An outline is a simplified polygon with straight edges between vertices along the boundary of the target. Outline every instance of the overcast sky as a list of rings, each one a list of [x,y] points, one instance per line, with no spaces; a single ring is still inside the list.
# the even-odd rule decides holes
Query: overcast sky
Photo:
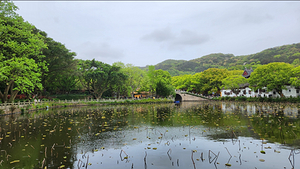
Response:
[[[65,45],[68,49],[77,54],[76,59],[94,59],[110,64],[120,61],[126,64],[128,63],[138,66],[154,65],[167,59],[188,60],[198,58],[213,53],[233,54],[237,56],[257,53],[265,49],[287,44],[300,43],[300,2],[273,2],[269,1],[263,2],[254,1],[246,2],[205,2],[201,1],[195,2],[117,2],[105,2],[97,1],[83,2],[77,1],[67,2],[35,1],[31,2],[15,1],[15,5],[19,7],[18,13],[27,21],[48,34],[48,36]]]

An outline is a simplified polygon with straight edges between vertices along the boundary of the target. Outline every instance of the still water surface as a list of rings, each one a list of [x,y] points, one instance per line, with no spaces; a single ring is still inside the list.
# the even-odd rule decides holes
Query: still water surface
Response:
[[[299,160],[300,156],[300,134],[299,105],[285,104],[251,104],[212,102],[196,102],[194,103],[184,103],[180,105],[166,104],[128,105],[69,108],[35,112],[29,114],[1,117],[0,125],[0,168],[22,168],[26,169],[37,168],[80,168],[96,169],[100,168],[111,169],[121,168],[154,169],[163,169],[176,168],[181,169],[194,168],[219,169],[226,168],[239,169],[258,168],[269,169],[300,168]]]

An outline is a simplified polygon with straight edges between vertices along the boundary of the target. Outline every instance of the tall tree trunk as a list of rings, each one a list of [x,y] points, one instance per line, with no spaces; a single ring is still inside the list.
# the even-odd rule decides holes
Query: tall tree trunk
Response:
[[[1,91],[0,94],[2,102],[3,103],[7,102],[8,94],[8,92],[12,85],[14,81],[12,80],[11,80],[6,87],[3,93]]]
[[[20,90],[14,90],[11,94],[9,101],[11,104],[13,102],[19,91]]]

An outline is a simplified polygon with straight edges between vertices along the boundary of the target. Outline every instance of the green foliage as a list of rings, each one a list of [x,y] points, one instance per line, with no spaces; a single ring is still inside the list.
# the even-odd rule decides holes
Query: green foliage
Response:
[[[232,75],[222,80],[223,87],[226,89],[230,89],[231,90],[237,95],[239,92],[240,87],[243,87],[241,86],[248,83],[248,79],[244,78],[241,74],[239,75]]]
[[[173,95],[175,91],[174,90],[173,86],[162,81],[159,81],[156,86],[156,89],[157,95],[164,97],[166,97],[170,95]]]
[[[63,93],[68,93],[73,89],[74,89],[78,81],[77,63],[78,61],[73,58],[77,55],[73,52],[70,52],[64,45],[60,43],[55,41],[51,38],[47,37],[46,33],[39,30],[36,31],[44,36],[44,40],[48,47],[42,51],[45,56],[42,60],[47,63],[48,70],[46,71],[42,71],[42,83],[45,89],[51,93],[53,93],[57,91],[61,91]]]
[[[7,95],[10,94],[11,96],[9,102],[13,101],[19,91],[22,92],[28,92],[33,91],[35,87],[42,89],[42,84],[40,83],[41,77],[41,69],[47,70],[45,64],[42,60],[43,56],[41,50],[46,47],[43,40],[43,36],[34,33],[35,27],[29,23],[24,21],[22,17],[18,16],[15,12],[17,8],[12,2],[4,1],[0,1],[0,28],[1,32],[0,39],[1,39],[0,44],[0,82],[2,87],[4,87],[4,90],[0,91],[0,95],[2,102],[7,101]]]
[[[251,74],[251,76],[249,80],[250,85],[254,90],[261,89],[264,87],[267,87],[267,91],[271,91],[274,90],[281,95],[282,95],[282,90],[285,89],[285,85],[289,83],[292,68],[293,68],[290,64],[286,63],[279,62],[275,62],[265,65],[261,66],[254,70]]]
[[[191,85],[192,75],[181,75],[179,76],[173,76],[171,79],[171,84],[177,89],[179,89],[189,91]]]
[[[82,85],[92,94],[95,99],[101,98],[102,94],[109,89],[114,85],[123,83],[122,79],[123,80],[124,80],[128,77],[120,71],[120,67],[115,66],[115,65],[111,66],[111,65],[100,62],[94,59],[92,60],[87,60],[81,63],[80,68],[79,68],[81,72],[82,76],[81,81]]]
[[[296,67],[291,70],[291,76],[289,82],[292,86],[299,87],[300,87],[300,66]]]
[[[215,93],[221,89],[222,84],[222,80],[228,76],[228,70],[224,69],[210,68],[202,73],[199,79],[201,83],[200,87],[200,91],[201,91],[205,94],[210,94],[213,92]]]
[[[123,95],[127,96],[126,94],[128,90],[131,95],[132,99],[133,97],[134,92],[138,90],[141,86],[142,80],[144,76],[146,76],[144,71],[143,71],[137,67],[132,65],[133,64],[128,64],[124,65],[124,64],[120,62],[118,63],[113,64],[122,68],[121,69],[120,71],[126,75],[127,75],[127,79],[123,79],[125,80],[125,83],[118,83],[118,86],[122,87]],[[123,85],[120,85],[121,84]]]

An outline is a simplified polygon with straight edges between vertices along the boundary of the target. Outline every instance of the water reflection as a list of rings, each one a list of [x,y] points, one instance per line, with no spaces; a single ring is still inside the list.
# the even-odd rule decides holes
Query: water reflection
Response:
[[[83,107],[56,109],[21,115],[2,117],[0,127],[0,165],[4,168],[123,168],[169,168],[173,167],[182,168],[223,168],[227,165],[231,165],[231,168],[272,168],[297,167],[295,162],[300,144],[300,122],[298,116],[298,105],[290,104],[251,104],[215,102],[188,102],[180,105],[168,104],[129,105],[93,107]]]

